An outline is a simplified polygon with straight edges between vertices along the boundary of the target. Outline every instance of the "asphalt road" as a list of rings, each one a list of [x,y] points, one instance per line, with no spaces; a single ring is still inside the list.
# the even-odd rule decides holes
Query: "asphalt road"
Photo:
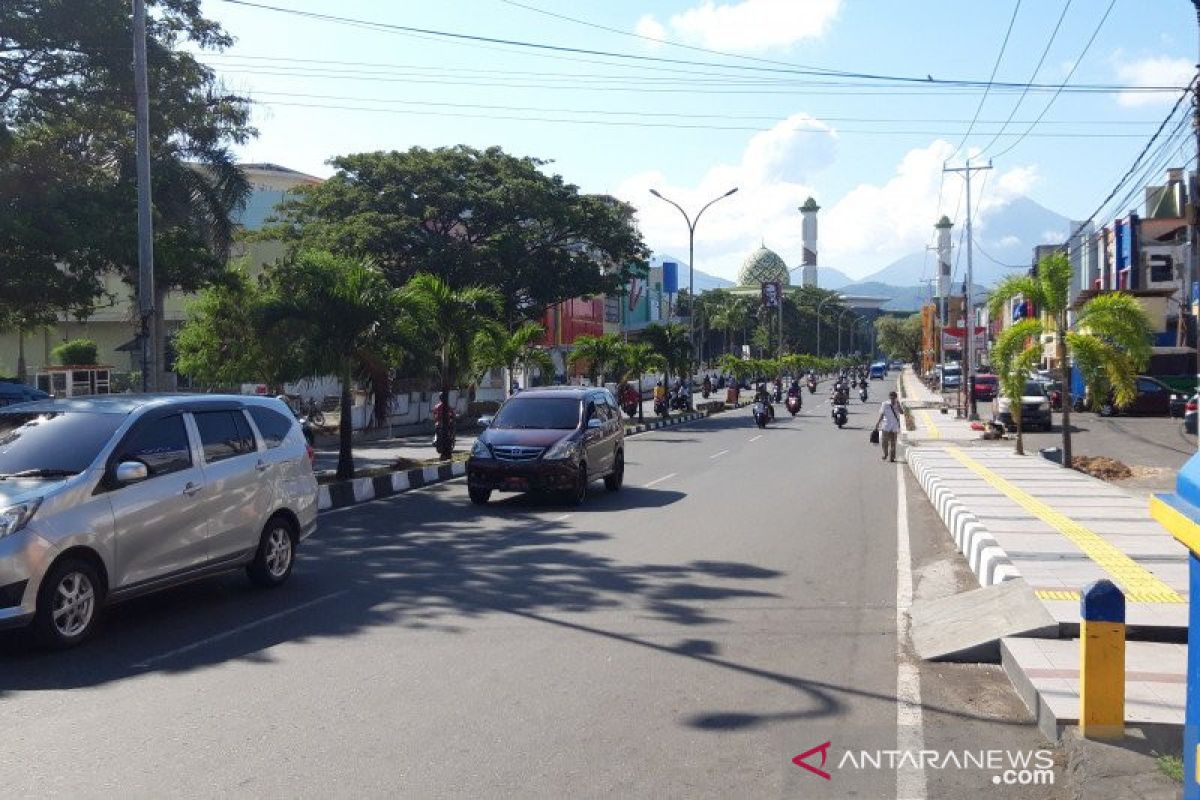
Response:
[[[482,509],[469,504],[462,481],[326,514],[287,587],[264,593],[234,574],[114,608],[97,641],[67,654],[37,652],[19,635],[0,636],[0,702],[7,725],[0,737],[0,778],[9,796],[514,797],[894,797],[899,783],[912,796],[1040,796],[1023,789],[1002,793],[980,774],[836,768],[839,751],[924,747],[1035,746],[1040,740],[996,670],[930,668],[917,664],[897,641],[897,607],[910,580],[918,594],[953,590],[963,577],[945,533],[901,464],[883,464],[866,440],[879,406],[854,403],[848,429],[834,429],[820,395],[805,394],[804,414],[757,431],[746,410],[629,439],[626,488],[612,495],[599,486],[581,509],[513,495]],[[792,763],[795,756],[830,741],[830,781]],[[896,571],[906,552],[910,530],[914,573]]]

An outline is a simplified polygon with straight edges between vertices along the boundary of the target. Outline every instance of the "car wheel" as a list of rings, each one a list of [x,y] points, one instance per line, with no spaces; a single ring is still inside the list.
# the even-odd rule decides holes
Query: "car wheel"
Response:
[[[568,492],[568,502],[572,505],[578,506],[583,504],[587,498],[589,478],[587,468],[585,464],[581,464],[579,470],[576,481],[576,486]]]
[[[1115,408],[1113,404],[1107,402],[1102,404],[1099,412],[1102,417],[1112,417],[1115,413]]]
[[[489,489],[473,488],[469,488],[469,495],[471,502],[477,505],[485,505],[489,502],[492,491]]]
[[[36,638],[45,646],[60,649],[76,646],[89,638],[96,628],[103,598],[103,585],[95,568],[85,560],[68,558],[57,563],[46,576],[40,588],[33,625]]]
[[[283,517],[277,516],[269,520],[263,531],[254,559],[247,568],[248,575],[255,584],[265,588],[277,587],[286,581],[290,575],[294,564],[296,537],[292,525]]]
[[[619,491],[623,484],[624,463],[623,458],[623,452],[618,451],[616,455],[613,472],[609,475],[605,477],[605,486],[608,491],[613,492]]]

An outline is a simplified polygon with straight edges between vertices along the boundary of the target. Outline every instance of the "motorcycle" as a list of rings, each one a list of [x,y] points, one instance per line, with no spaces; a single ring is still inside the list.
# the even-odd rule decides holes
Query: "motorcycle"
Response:
[[[844,404],[834,404],[832,412],[832,418],[836,425],[840,429],[848,422],[848,407]]]
[[[712,384],[710,380],[706,378],[702,385],[702,395],[703,399],[707,400],[712,392]]]
[[[670,405],[672,410],[688,410],[689,404],[687,395],[682,391],[676,393],[672,396]]]
[[[777,384],[774,390],[774,402],[782,402],[782,387]]]
[[[656,399],[654,403],[654,412],[656,415],[664,418],[668,416],[668,405],[666,399]]]
[[[786,407],[788,411],[794,418],[801,408],[802,401],[798,394],[796,395],[789,395],[786,402]]]
[[[815,394],[817,387],[817,381],[814,379],[810,379],[808,383],[808,387],[811,394]]]
[[[760,429],[765,428],[770,417],[767,404],[761,401],[756,401],[752,407],[752,413],[755,423]]]
[[[859,392],[860,400],[865,404],[868,400],[868,391],[866,387],[862,387]]]

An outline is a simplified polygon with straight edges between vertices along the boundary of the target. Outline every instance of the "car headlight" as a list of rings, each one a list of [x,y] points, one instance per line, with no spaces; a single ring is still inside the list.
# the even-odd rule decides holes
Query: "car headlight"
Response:
[[[569,438],[564,438],[555,444],[547,451],[543,457],[546,460],[563,460],[575,458],[579,452],[579,443]]]
[[[487,445],[481,439],[476,439],[470,452],[470,457],[485,458],[491,458],[491,453]]]
[[[1039,411],[1050,411],[1050,405],[1049,401],[1043,401],[1038,404]]]
[[[0,538],[20,531],[28,522],[40,505],[42,499],[38,498],[0,509]]]

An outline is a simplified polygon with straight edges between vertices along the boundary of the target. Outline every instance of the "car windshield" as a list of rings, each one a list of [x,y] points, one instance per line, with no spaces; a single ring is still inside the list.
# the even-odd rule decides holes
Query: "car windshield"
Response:
[[[120,414],[61,412],[24,412],[13,410],[0,413],[0,479],[7,477],[64,477],[81,472],[91,464],[126,417]]]
[[[997,381],[997,377],[990,375],[981,375],[976,377],[976,382],[982,384],[995,384]]]
[[[1045,396],[1045,390],[1042,383],[1033,381],[1030,381],[1025,383],[1024,394],[1026,396]]]
[[[541,429],[572,430],[579,426],[581,401],[574,398],[523,397],[518,396],[505,403],[497,413],[490,427],[497,429]]]
[[[944,375],[947,376],[957,377],[961,375],[961,369],[957,367],[947,367],[944,371]]]

